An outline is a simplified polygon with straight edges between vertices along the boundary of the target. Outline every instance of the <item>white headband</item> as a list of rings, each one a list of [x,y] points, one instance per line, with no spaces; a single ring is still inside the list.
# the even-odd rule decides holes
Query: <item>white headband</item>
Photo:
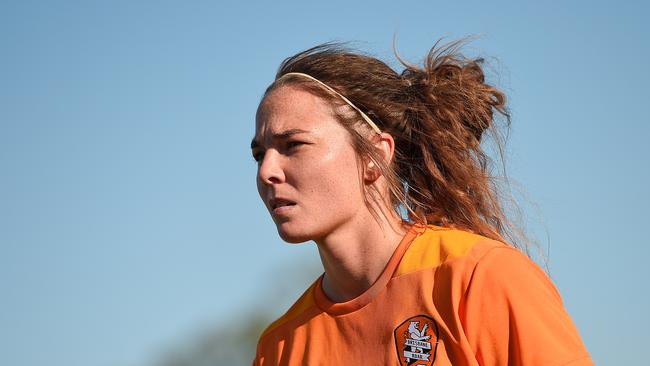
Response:
[[[344,96],[326,84],[315,78],[307,74],[298,72],[290,72],[283,75],[275,81],[276,82],[284,77],[292,75],[301,76],[305,77],[318,83],[330,91],[338,96],[354,109],[359,112],[361,116],[370,126],[373,130],[379,134],[382,132],[377,125],[362,111],[357,107],[349,100]]]

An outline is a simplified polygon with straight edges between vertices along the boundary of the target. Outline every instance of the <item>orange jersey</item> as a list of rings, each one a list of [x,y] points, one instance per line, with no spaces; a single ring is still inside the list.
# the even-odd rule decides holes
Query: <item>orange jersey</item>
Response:
[[[363,295],[344,303],[332,303],[321,288],[322,275],[283,316],[269,326],[260,338],[253,365],[347,365],[351,364],[420,366],[441,365],[527,365],[564,366],[593,365],[576,328],[563,306],[559,293],[544,272],[520,251],[505,244],[463,231],[432,226],[413,225],[398,246],[378,280]]]

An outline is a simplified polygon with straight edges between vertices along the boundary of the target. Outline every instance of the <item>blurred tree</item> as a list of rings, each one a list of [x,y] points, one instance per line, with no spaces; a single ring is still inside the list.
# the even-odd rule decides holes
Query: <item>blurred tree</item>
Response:
[[[182,345],[175,346],[160,357],[157,366],[217,366],[221,365],[236,366],[250,366],[255,354],[257,342],[261,333],[268,325],[285,311],[322,272],[322,267],[317,257],[310,260],[303,261],[297,266],[294,262],[291,266],[283,265],[282,270],[274,271],[272,275],[267,277],[264,284],[267,290],[262,292],[264,301],[251,305],[243,314],[220,325],[192,339],[185,340]]]

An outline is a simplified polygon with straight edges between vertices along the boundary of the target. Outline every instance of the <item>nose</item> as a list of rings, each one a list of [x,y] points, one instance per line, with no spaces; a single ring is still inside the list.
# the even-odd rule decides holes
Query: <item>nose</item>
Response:
[[[281,156],[278,152],[273,149],[268,149],[265,153],[262,159],[258,168],[257,178],[259,182],[265,185],[270,185],[280,183],[284,181],[285,177],[284,172],[282,168],[281,161]]]

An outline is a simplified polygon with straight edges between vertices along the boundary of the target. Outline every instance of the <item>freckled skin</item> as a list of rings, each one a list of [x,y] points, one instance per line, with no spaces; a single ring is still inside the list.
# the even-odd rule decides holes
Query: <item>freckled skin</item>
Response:
[[[258,163],[257,186],[260,195],[270,212],[269,197],[284,197],[297,203],[284,214],[272,216],[282,240],[293,243],[322,239],[351,225],[357,225],[368,220],[368,211],[364,204],[359,167],[349,134],[334,117],[332,107],[321,98],[294,86],[283,86],[273,91],[263,100],[258,109],[256,119],[256,139],[261,146],[255,150],[263,153]],[[292,129],[301,129],[309,132],[297,134],[284,141],[272,139],[272,135]],[[290,147],[287,141],[305,142],[301,145]]]
[[[336,302],[348,301],[366,291],[378,278],[409,226],[393,211],[388,200],[372,201],[371,205],[387,214],[376,219],[364,201],[364,189],[371,186],[384,198],[389,196],[386,180],[371,162],[364,159],[365,166],[361,166],[347,130],[339,124],[328,102],[295,86],[282,86],[268,94],[257,109],[256,130],[252,152],[258,162],[257,186],[260,196],[271,213],[280,237],[287,242],[296,243],[312,240],[316,243],[325,272],[322,283],[323,290],[329,298]],[[394,152],[394,139],[385,131],[375,136],[368,126],[366,132],[384,161],[390,162]],[[295,205],[273,209],[269,200],[274,197],[294,201]]]

